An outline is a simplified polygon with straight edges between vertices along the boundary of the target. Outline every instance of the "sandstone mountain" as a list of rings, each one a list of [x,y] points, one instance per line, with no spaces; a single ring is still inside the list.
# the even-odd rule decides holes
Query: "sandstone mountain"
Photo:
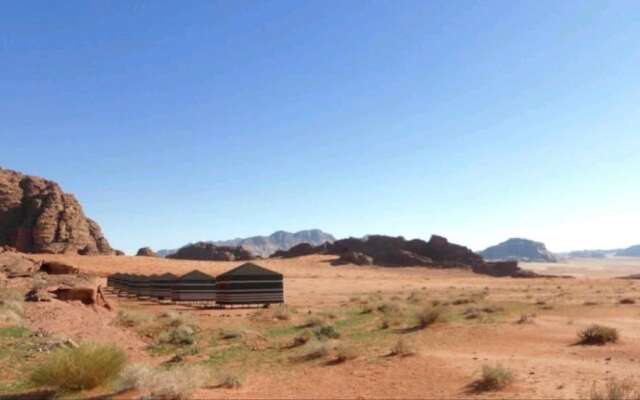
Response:
[[[636,245],[625,249],[618,250],[615,254],[615,256],[622,257],[640,257],[640,245]]]
[[[64,193],[57,183],[37,177],[25,175],[18,172],[0,168],[0,246],[10,246],[22,252],[43,253],[66,253],[88,255],[114,253],[107,240],[103,235],[98,224],[85,216],[81,206],[72,194]]]
[[[485,262],[482,257],[463,246],[451,243],[444,237],[433,235],[428,242],[420,239],[407,240],[402,237],[392,237],[380,235],[371,235],[362,239],[354,238],[344,239],[314,247],[307,244],[300,244],[287,251],[277,251],[272,257],[290,258],[314,254],[330,254],[340,256],[331,263],[337,265],[347,264],[364,265],[374,264],[389,267],[420,266],[436,268],[462,268],[469,269],[477,273],[495,276],[505,276],[524,277],[535,276],[535,274],[519,268],[517,262]]]
[[[307,243],[313,246],[317,246],[327,242],[334,242],[335,238],[330,234],[324,232],[318,229],[306,230],[293,233],[284,231],[278,231],[268,236],[256,236],[245,238],[238,238],[229,240],[205,242],[218,246],[226,246],[235,247],[240,246],[258,256],[267,257],[279,250],[287,250],[301,243]],[[178,250],[160,250],[156,253],[161,256],[167,256],[176,252]]]
[[[485,260],[511,260],[527,262],[557,262],[556,257],[549,251],[543,243],[525,239],[513,238],[492,247],[490,247],[479,253]]]
[[[167,256],[167,258],[189,260],[218,261],[247,261],[255,259],[255,256],[250,252],[242,247],[238,246],[234,247],[230,246],[217,246],[211,243],[205,242],[196,242],[198,243],[189,244],[181,248],[176,252]]]

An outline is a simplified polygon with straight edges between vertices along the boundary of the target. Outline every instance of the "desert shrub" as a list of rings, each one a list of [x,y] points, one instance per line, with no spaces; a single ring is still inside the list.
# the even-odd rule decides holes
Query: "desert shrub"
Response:
[[[482,365],[481,376],[477,381],[475,381],[472,385],[475,391],[481,392],[484,391],[493,391],[502,389],[512,383],[514,378],[513,374],[511,370],[499,364],[494,365],[496,366]]]
[[[245,336],[244,332],[240,330],[236,330],[224,329],[219,332],[219,337],[222,339],[226,340],[237,339],[241,338]]]
[[[518,320],[516,320],[516,324],[531,324],[534,322],[535,314],[521,314]]]
[[[243,380],[240,376],[233,374],[227,374],[222,377],[218,386],[223,388],[232,389],[237,389],[243,386]]]
[[[313,330],[313,332],[317,338],[321,340],[330,339],[336,339],[340,337],[340,335],[335,329],[333,325],[323,325]]]
[[[140,325],[150,319],[148,315],[142,313],[130,312],[132,311],[119,310],[116,317],[116,324],[126,327],[135,327]]]
[[[302,324],[298,327],[304,328],[308,328],[320,326],[324,323],[324,319],[319,316],[311,316],[306,319],[303,324]]]
[[[358,357],[357,349],[353,346],[345,344],[339,344],[336,349],[336,361],[341,363],[347,361],[352,360]]]
[[[143,398],[180,400],[190,398],[193,391],[204,386],[209,379],[209,374],[203,369],[191,366],[176,367],[168,370],[160,369],[151,369],[145,366],[141,366],[136,369],[127,370],[127,375],[120,378],[128,384],[124,388],[136,389],[141,393]]]
[[[389,354],[393,356],[403,356],[403,357],[415,354],[415,349],[412,343],[407,340],[401,337],[394,345],[391,350]]]
[[[418,328],[424,329],[437,321],[441,318],[442,312],[439,308],[426,307],[417,312],[416,317],[418,324]]]
[[[121,350],[113,346],[107,345],[84,344],[76,348],[65,348],[54,351],[39,365],[35,368],[30,379],[37,385],[51,387],[66,391],[92,389],[118,376],[126,362],[126,354]]]
[[[0,293],[0,323],[15,325],[19,325],[22,323],[24,314],[24,300],[21,294],[17,291],[3,289]]]
[[[369,314],[373,312],[374,308],[373,306],[367,303],[368,304],[363,305],[360,311],[361,314]]]
[[[328,348],[326,344],[319,342],[315,341],[308,343],[306,348],[303,353],[299,356],[294,358],[294,360],[299,361],[310,361],[326,357],[329,353]]]
[[[634,304],[637,302],[634,299],[630,298],[624,298],[620,300],[619,303],[622,304],[628,305],[629,304]]]
[[[150,379],[150,376],[154,373],[151,367],[145,364],[135,364],[126,366],[120,374],[115,386],[117,390],[123,390],[138,389],[140,386],[140,382],[142,382]]]
[[[389,314],[400,313],[401,311],[400,307],[395,303],[387,302],[383,302],[378,305],[376,309],[380,312],[384,314]]]
[[[162,322],[165,326],[172,327],[177,327],[182,325],[186,325],[190,324],[189,319],[185,316],[177,312],[173,311],[164,311],[159,316]]]
[[[464,305],[466,304],[475,303],[475,299],[467,298],[460,298],[455,300],[450,304],[455,305]]]
[[[301,346],[305,344],[311,340],[313,336],[313,333],[309,330],[304,330],[294,337],[291,347],[296,347]]]
[[[407,301],[412,304],[417,304],[421,303],[424,299],[423,295],[420,292],[414,291],[413,290],[407,298]]]
[[[195,341],[195,333],[194,329],[189,326],[183,325],[179,325],[181,326],[173,327],[163,332],[159,335],[159,339],[160,343],[173,344],[171,345],[181,346],[192,345]]]
[[[594,324],[578,332],[579,344],[588,345],[603,345],[607,343],[614,343],[618,341],[619,337],[617,329],[597,324]]]
[[[633,380],[612,380],[603,385],[603,387],[599,387],[594,382],[589,395],[590,400],[640,400],[640,387]]]
[[[273,317],[278,320],[289,320],[291,317],[291,313],[288,307],[284,304],[279,304],[274,307],[273,312]]]

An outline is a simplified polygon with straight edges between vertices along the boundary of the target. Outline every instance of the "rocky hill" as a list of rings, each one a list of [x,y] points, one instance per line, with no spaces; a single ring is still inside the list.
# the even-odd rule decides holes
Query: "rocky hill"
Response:
[[[306,230],[293,233],[284,231],[278,231],[268,236],[256,236],[245,238],[238,238],[230,240],[216,241],[205,242],[217,246],[237,247],[240,246],[257,256],[267,257],[279,250],[287,250],[301,243],[307,243],[313,246],[317,246],[327,242],[334,242],[335,238],[330,234],[324,232],[318,229]],[[156,253],[161,256],[167,256],[176,252],[178,250],[168,250],[160,250]]]
[[[525,239],[513,238],[492,247],[490,247],[479,253],[484,259],[497,261],[502,260],[511,260],[527,262],[557,262],[556,257],[549,251],[543,243]]]
[[[252,253],[241,247],[221,246],[217,246],[211,243],[203,242],[198,242],[184,246],[174,253],[167,256],[167,258],[189,260],[223,261],[246,261],[255,259],[255,257]]]
[[[113,252],[107,240],[103,235],[98,224],[85,216],[81,206],[72,194],[64,193],[57,183],[37,177],[25,175],[18,172],[0,168],[0,246],[10,246],[21,252],[42,253],[65,253],[89,255],[98,254],[112,254]]]
[[[618,250],[615,254],[615,256],[622,257],[640,257],[640,245],[636,245],[625,249]]]

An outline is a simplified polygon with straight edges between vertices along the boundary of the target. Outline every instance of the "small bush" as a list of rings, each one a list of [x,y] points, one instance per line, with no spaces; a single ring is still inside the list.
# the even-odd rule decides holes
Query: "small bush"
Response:
[[[145,364],[137,364],[133,365],[127,365],[121,373],[115,386],[119,391],[134,389],[138,389],[141,382],[149,380],[153,372],[152,368]]]
[[[240,330],[230,330],[226,329],[220,331],[219,336],[222,339],[226,340],[237,339],[241,338],[245,336],[244,332]]]
[[[121,350],[113,346],[105,345],[84,344],[76,348],[55,350],[48,358],[33,371],[31,379],[36,385],[47,386],[67,391],[85,390],[97,387],[118,376],[126,362],[126,354]]]
[[[24,309],[24,300],[21,294],[14,290],[9,290],[3,289],[0,293],[0,323],[15,325],[19,325],[23,323]]]
[[[301,361],[310,361],[326,357],[329,353],[327,345],[319,342],[310,342],[307,346],[303,354],[298,357],[295,357],[294,360]]]
[[[466,298],[461,298],[454,300],[452,303],[452,305],[463,305],[472,303],[476,303],[474,299]]]
[[[439,320],[442,314],[441,310],[437,308],[426,307],[418,312],[416,316],[418,322],[418,326],[420,329],[424,329],[431,325]]]
[[[423,295],[420,292],[414,291],[410,293],[411,294],[407,297],[407,301],[412,304],[417,304],[421,303],[424,299]]]
[[[518,320],[516,320],[516,324],[530,324],[534,323],[535,314],[521,314]]]
[[[273,317],[278,320],[283,320],[281,321],[289,320],[291,317],[289,308],[284,304],[279,304],[273,308]]]
[[[625,380],[621,381],[617,380],[613,380],[608,382],[601,388],[594,383],[591,389],[589,397],[590,400],[636,400],[640,399],[640,387],[634,382],[630,380]]]
[[[230,389],[237,389],[243,386],[243,381],[241,377],[237,375],[231,374],[227,374],[222,378],[220,382],[219,387]]]
[[[370,314],[372,313],[374,309],[372,305],[367,304],[362,306],[360,313],[363,314]]]
[[[624,298],[619,301],[620,304],[628,305],[630,304],[634,304],[637,302],[634,299],[630,298]]]
[[[594,324],[578,332],[579,344],[588,345],[603,345],[607,343],[614,343],[618,341],[619,337],[617,329],[596,324]]]
[[[394,345],[390,351],[390,355],[395,356],[400,356],[404,357],[409,356],[415,354],[415,349],[413,345],[408,341],[401,337]]]
[[[313,337],[313,333],[312,332],[308,330],[304,330],[296,336],[294,338],[291,346],[289,347],[298,347],[303,345],[307,343]]]
[[[483,365],[481,372],[481,378],[474,382],[472,385],[475,391],[481,392],[486,391],[493,391],[500,390],[512,383],[514,378],[511,370],[497,363],[495,366]]]
[[[195,341],[195,332],[190,326],[182,325],[170,329],[160,334],[159,339],[160,342],[170,344],[177,346],[183,346],[192,345]]]
[[[165,311],[160,314],[160,318],[165,326],[173,327],[177,327],[190,324],[188,318],[174,311]]]
[[[320,326],[324,323],[324,319],[318,316],[311,316],[306,319],[303,324],[298,327],[304,328],[308,328]]]
[[[395,303],[386,302],[382,302],[384,303],[379,304],[376,309],[380,312],[384,314],[393,314],[400,313],[401,311],[400,307]]]
[[[344,362],[358,358],[358,353],[355,347],[348,345],[344,344],[340,344],[336,349],[336,361],[341,363]]]
[[[119,310],[116,317],[116,324],[126,327],[136,327],[149,320],[149,318],[146,314],[131,312],[132,311]]]
[[[316,328],[313,332],[317,338],[321,340],[328,339],[336,339],[340,337],[340,335],[335,329],[332,325],[323,325],[323,326]]]
[[[204,386],[209,379],[209,374],[204,370],[200,368],[188,366],[178,367],[167,370],[153,370],[147,374],[141,374],[140,379],[133,386],[143,394],[143,398],[162,399],[170,399],[174,400],[189,399],[195,390]]]

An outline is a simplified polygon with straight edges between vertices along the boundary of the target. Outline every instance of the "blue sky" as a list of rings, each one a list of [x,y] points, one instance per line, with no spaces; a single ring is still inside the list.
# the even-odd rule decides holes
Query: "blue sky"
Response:
[[[81,1],[4,2],[0,14],[0,166],[53,179],[79,198],[87,214],[98,221],[114,247],[131,252],[141,246],[175,247],[194,240],[218,239],[318,227],[340,237],[376,233],[426,238],[435,232],[477,250],[516,235],[543,241],[554,251],[639,244],[640,168],[640,3],[636,1],[194,1]]]

